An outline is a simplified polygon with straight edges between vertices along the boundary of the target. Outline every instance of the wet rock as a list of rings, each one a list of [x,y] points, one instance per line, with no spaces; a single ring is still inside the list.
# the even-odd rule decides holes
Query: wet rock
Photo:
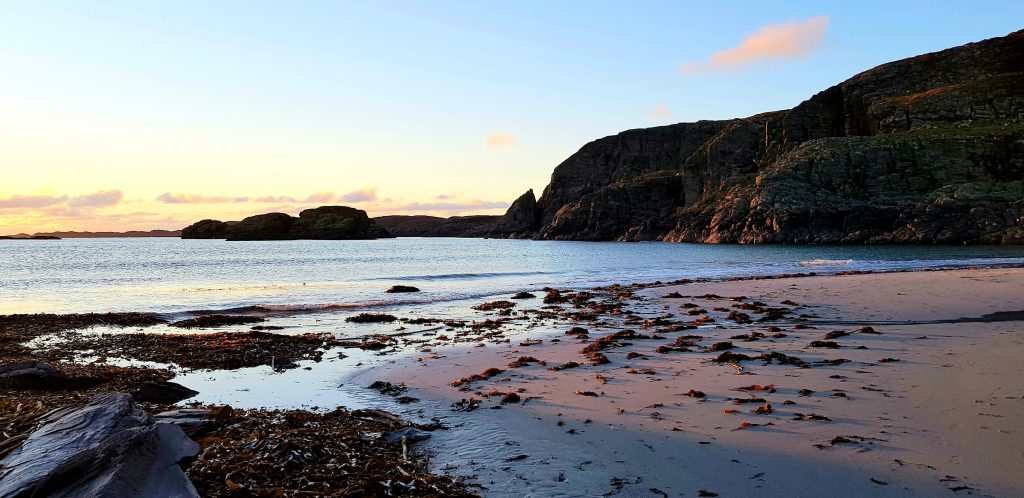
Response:
[[[382,440],[386,443],[393,444],[401,443],[404,437],[406,442],[410,444],[424,441],[430,438],[431,434],[428,432],[420,430],[414,427],[407,427],[386,433],[381,436]]]
[[[271,363],[271,365],[274,370],[285,370],[297,368],[300,366],[294,359],[286,357],[273,357]]]
[[[153,416],[157,422],[175,425],[179,427],[189,436],[195,438],[206,434],[213,430],[218,425],[218,421],[215,412],[209,409],[193,408],[184,408],[159,413]]]
[[[0,496],[87,496],[152,497],[156,496],[199,497],[197,492],[178,464],[183,460],[198,455],[199,447],[176,425],[156,422],[153,417],[134,407],[130,394],[112,393],[94,397],[85,405],[65,408],[52,412],[40,420],[39,429],[32,433],[19,448],[0,461]]]
[[[166,381],[151,381],[149,382],[144,382],[133,395],[136,401],[163,404],[172,404],[192,397],[200,393],[177,383]]]
[[[394,285],[388,289],[385,293],[409,293],[420,292],[419,288],[413,286],[401,285]]]
[[[398,396],[403,394],[409,390],[404,384],[397,385],[384,381],[375,381],[366,388],[375,390],[385,395],[392,396]]]
[[[825,341],[818,340],[812,341],[809,345],[809,347],[816,348],[824,348],[835,349],[840,347],[840,345],[833,341]]]
[[[511,297],[511,299],[518,299],[516,300],[525,299],[531,299],[537,297],[533,294],[528,292],[523,291],[519,292],[518,292]]]
[[[380,313],[360,313],[360,314],[346,318],[346,322],[359,323],[391,323],[399,319],[393,315]]]
[[[72,377],[57,369],[47,364],[39,362],[19,362],[0,366],[0,388],[18,390],[63,390],[87,387],[99,383],[97,379],[82,377]]]

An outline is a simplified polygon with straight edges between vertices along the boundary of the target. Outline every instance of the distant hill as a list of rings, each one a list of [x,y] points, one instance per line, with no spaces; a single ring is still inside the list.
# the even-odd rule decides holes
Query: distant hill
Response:
[[[446,218],[423,215],[394,215],[372,218],[376,223],[384,227],[393,235],[397,237],[482,237],[492,230],[494,224],[499,220],[500,216],[496,215],[483,215],[457,216]]]
[[[41,236],[65,238],[129,238],[152,237],[180,237],[181,230],[151,230],[149,231],[102,232],[77,231],[40,232],[33,235],[37,237]],[[23,238],[28,237],[24,234],[19,234],[14,238]]]

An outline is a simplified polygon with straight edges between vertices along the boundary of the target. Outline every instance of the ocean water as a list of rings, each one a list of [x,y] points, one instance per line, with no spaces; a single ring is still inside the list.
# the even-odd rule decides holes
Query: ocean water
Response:
[[[823,273],[853,270],[884,270],[1024,264],[1024,247],[934,246],[754,246],[651,243],[613,243],[470,239],[410,238],[363,241],[226,242],[217,240],[141,239],[110,239],[21,240],[0,240],[0,313],[143,311],[180,315],[216,310],[275,313],[329,312],[335,310],[383,309],[444,304],[548,286],[580,288],[606,284],[694,278],[717,278],[813,271]],[[394,283],[418,286],[423,292],[412,294],[384,294]]]

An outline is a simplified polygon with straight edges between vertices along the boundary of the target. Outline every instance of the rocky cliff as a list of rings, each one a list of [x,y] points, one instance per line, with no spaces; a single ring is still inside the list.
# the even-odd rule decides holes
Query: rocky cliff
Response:
[[[823,91],[794,108],[726,121],[704,121],[628,131],[588,143],[556,168],[539,201],[528,191],[483,235],[582,240],[654,240],[727,243],[1024,243],[1024,30],[1009,35],[879,66]]]
[[[338,240],[383,238],[392,236],[385,228],[377,224],[367,216],[366,211],[344,206],[325,206],[301,211],[297,218],[284,213],[271,213],[251,216],[239,221],[202,220],[181,230],[181,239],[225,239],[231,241],[314,239],[319,240]]]

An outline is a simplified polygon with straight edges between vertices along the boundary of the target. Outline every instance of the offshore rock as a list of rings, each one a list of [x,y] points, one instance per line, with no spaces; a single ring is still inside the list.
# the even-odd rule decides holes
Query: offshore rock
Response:
[[[297,240],[302,239],[325,240],[373,239],[392,237],[387,229],[377,224],[367,216],[366,211],[344,206],[325,206],[302,211],[297,218],[284,213],[270,213],[252,216],[239,221],[222,222],[215,220],[203,220],[183,229],[181,239],[225,239],[231,241],[275,240]]]

